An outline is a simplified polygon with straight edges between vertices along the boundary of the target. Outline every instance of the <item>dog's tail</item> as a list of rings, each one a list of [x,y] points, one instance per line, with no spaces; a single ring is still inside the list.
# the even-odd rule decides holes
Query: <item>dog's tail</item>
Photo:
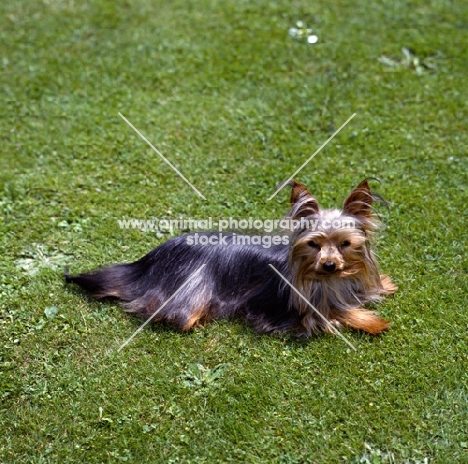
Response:
[[[390,327],[390,323],[382,318],[374,312],[366,309],[353,309],[351,310],[341,311],[334,314],[332,316],[341,323],[346,326],[369,333],[373,335],[377,335],[389,329]]]
[[[151,318],[154,322],[165,320],[173,324],[183,331],[188,330],[202,321],[211,319],[215,315],[211,301],[211,293],[209,285],[200,276],[190,280],[190,284],[185,285],[180,279],[186,277],[182,275],[172,276],[166,272],[166,281],[160,269],[156,269],[151,263],[149,257],[145,257],[140,260],[130,264],[117,264],[86,273],[70,276],[66,270],[65,275],[65,282],[77,284],[97,299],[112,297],[120,299],[126,312],[136,314],[145,319]]]
[[[141,276],[141,271],[134,263],[129,264],[118,264],[102,268],[91,272],[70,276],[67,269],[65,272],[65,281],[68,283],[73,283],[78,285],[88,292],[94,297],[98,299],[109,297],[115,297],[125,301],[130,301],[139,296],[138,287],[137,283]]]

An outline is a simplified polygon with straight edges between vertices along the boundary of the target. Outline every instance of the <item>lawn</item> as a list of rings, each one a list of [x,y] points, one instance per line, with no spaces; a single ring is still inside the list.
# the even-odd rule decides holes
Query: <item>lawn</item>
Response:
[[[0,4],[0,130],[3,138],[0,153],[0,367],[0,463],[150,462],[397,463],[468,463],[467,173],[468,169],[468,4],[460,0],[329,1],[88,0],[17,0]],[[380,208],[384,225],[376,245],[381,265],[400,287],[378,310],[393,323],[390,331],[378,338],[347,330],[345,337],[358,349],[355,353],[338,336],[324,335],[307,340],[256,335],[249,326],[237,321],[218,321],[183,335],[166,326],[147,327],[119,352],[118,348],[141,324],[112,302],[95,302],[76,288],[63,285],[63,268],[78,272],[108,263],[134,260],[180,231],[121,229],[117,220],[135,218],[279,218],[287,210],[287,188],[268,202],[278,183],[288,178],[355,112],[355,117],[297,175],[326,207],[340,206],[346,194],[366,176],[380,179],[372,185],[389,201],[389,209]],[[207,199],[202,199],[118,116],[121,112]],[[316,44],[287,33],[299,20],[319,38]]]

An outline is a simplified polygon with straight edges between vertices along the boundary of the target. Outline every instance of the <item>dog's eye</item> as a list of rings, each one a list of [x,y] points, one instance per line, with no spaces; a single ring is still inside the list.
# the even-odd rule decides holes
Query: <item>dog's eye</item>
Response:
[[[346,240],[342,242],[341,246],[343,247],[347,247],[351,245],[350,241]]]
[[[309,241],[311,242],[308,242],[308,245],[312,248],[316,249],[320,249],[321,248],[318,244],[313,241]]]

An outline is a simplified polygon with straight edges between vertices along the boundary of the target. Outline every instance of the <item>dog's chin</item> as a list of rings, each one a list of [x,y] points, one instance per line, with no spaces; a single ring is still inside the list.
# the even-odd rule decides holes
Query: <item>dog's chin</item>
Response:
[[[345,270],[336,269],[336,270],[332,272],[328,272],[323,270],[317,270],[313,269],[315,270],[310,270],[306,273],[305,277],[308,279],[312,280],[316,280],[320,279],[321,280],[326,279],[337,278],[341,277],[344,271]]]
[[[343,277],[343,272],[345,271],[341,270],[338,269],[332,272],[320,271],[315,273],[315,274],[317,278],[326,279],[340,278]]]
[[[346,278],[358,274],[362,269],[359,267],[354,266],[349,268],[344,267],[343,269],[337,269],[333,272],[329,272],[322,270],[311,269],[307,272],[305,277],[311,280],[316,280]]]

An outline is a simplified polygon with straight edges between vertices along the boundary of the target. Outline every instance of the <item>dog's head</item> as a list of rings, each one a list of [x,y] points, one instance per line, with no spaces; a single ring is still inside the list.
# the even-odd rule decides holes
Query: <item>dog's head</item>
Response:
[[[363,180],[347,197],[341,210],[334,209],[326,210],[322,209],[316,199],[303,184],[296,182],[292,184],[291,203],[291,209],[288,215],[295,226],[292,234],[290,259],[292,267],[297,275],[306,280],[323,279],[334,277],[345,277],[365,271],[371,257],[369,246],[369,237],[378,224],[372,206],[373,201],[378,197],[371,192],[367,180]]]

